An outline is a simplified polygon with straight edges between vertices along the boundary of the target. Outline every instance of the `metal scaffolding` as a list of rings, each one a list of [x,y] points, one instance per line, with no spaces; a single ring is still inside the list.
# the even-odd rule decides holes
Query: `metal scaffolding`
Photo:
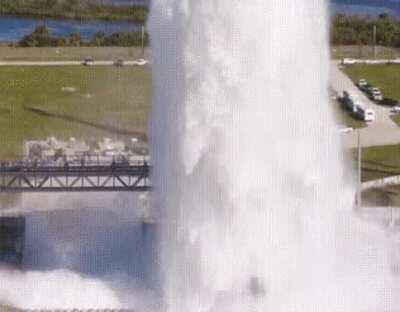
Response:
[[[133,164],[115,163],[99,165],[70,165],[66,162],[63,166],[55,165],[50,165],[38,166],[34,164],[26,162],[19,162],[10,164],[2,163],[0,167],[0,192],[91,192],[124,191],[145,192],[151,190],[150,173],[151,167],[145,162],[138,164]]]

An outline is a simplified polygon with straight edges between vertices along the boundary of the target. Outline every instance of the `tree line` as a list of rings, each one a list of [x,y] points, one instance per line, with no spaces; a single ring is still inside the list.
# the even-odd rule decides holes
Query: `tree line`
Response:
[[[331,25],[331,44],[336,45],[369,45],[373,43],[373,30],[376,26],[376,43],[381,46],[400,47],[400,19],[392,17],[387,14],[382,14],[375,18],[367,16],[350,16],[342,14],[337,14],[332,18]],[[85,40],[80,33],[74,33],[65,37],[55,37],[51,35],[50,29],[43,25],[38,27],[31,33],[18,42],[18,46],[29,47],[58,46],[140,46],[142,43],[142,36],[141,32],[132,32],[124,31],[107,34],[103,32],[99,32],[93,35],[89,40]],[[70,3],[79,0],[34,0],[38,2],[50,1],[58,3],[64,1]],[[148,34],[146,33],[143,43],[148,44]],[[4,2],[9,0],[1,0],[0,3]],[[17,2],[23,0],[11,0]],[[24,0],[28,2],[32,0]]]
[[[133,46],[141,46],[142,42],[142,32],[117,32],[110,34],[106,34],[103,32],[98,32],[93,35],[91,39],[85,40],[80,33],[73,33],[64,37],[53,37],[48,27],[42,25],[37,27],[32,33],[19,40],[18,45],[22,47],[40,47],[63,46],[70,46],[74,47],[81,46],[120,46],[124,47]],[[146,33],[143,39],[144,46],[148,44],[148,36]]]
[[[338,14],[333,17],[331,27],[331,44],[336,45],[368,45],[373,44],[373,35],[374,27],[376,27],[376,43],[381,46],[400,47],[400,20],[385,13],[377,17],[361,16],[350,16],[342,14]]]
[[[37,17],[41,18],[70,19],[85,20],[90,19],[113,20],[127,20],[139,23],[143,23],[146,21],[148,13],[148,8],[144,6],[130,5],[115,5],[104,3],[98,0],[0,0],[0,15],[23,16]]]

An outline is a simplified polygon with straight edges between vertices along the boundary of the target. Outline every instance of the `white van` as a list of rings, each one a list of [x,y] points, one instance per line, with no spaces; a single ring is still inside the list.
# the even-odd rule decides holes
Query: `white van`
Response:
[[[371,109],[365,109],[364,112],[364,119],[366,122],[370,122],[374,121],[376,116],[375,117],[375,112]]]

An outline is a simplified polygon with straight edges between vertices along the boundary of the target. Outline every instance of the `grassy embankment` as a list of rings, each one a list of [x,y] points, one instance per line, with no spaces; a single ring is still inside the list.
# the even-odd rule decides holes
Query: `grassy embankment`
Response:
[[[0,68],[0,159],[12,159],[21,156],[24,140],[44,139],[50,136],[66,139],[71,136],[87,139],[107,137],[120,138],[124,139],[135,136],[144,137],[147,128],[148,116],[150,108],[151,82],[149,69],[145,67],[140,68],[124,67],[120,68],[110,67],[80,67],[54,67],[50,68],[30,67],[21,68],[9,67]]]
[[[400,145],[390,145],[388,146],[381,146],[364,148],[362,155],[362,179],[365,181],[393,175],[400,175]],[[363,195],[365,202],[372,205],[395,206],[400,206],[400,186],[393,186],[391,187],[387,187],[380,189],[376,189],[370,190]],[[356,153],[354,150],[354,158]]]
[[[362,155],[362,170],[363,168],[362,177],[363,180],[370,180],[388,176],[396,175],[400,175],[400,145],[389,145],[385,146],[377,146],[373,147],[363,148]],[[354,151],[354,157],[356,157],[356,151]]]
[[[0,3],[0,15],[7,16],[25,16],[43,18],[68,19],[85,20],[91,19],[106,20],[127,20],[139,23],[143,23],[147,20],[148,10],[146,7],[129,5],[119,6],[104,4],[99,1],[85,0],[2,0]]]

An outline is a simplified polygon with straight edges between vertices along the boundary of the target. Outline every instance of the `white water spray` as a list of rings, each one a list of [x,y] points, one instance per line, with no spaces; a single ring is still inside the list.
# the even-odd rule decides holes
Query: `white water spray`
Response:
[[[385,240],[381,233],[356,220],[352,214],[354,195],[351,178],[347,177],[338,135],[334,126],[327,94],[329,65],[326,2],[319,0],[251,0],[247,1],[217,0],[153,0],[150,27],[153,48],[155,85],[153,127],[155,173],[154,178],[163,225],[161,247],[166,310],[172,312],[241,311],[307,312],[314,311],[395,311],[395,296]]]
[[[122,193],[90,194],[24,194],[18,206],[6,211],[6,215],[22,214],[26,216],[26,234],[22,270],[5,267],[0,264],[0,311],[5,304],[18,309],[46,309],[50,310],[65,309],[126,309],[147,312],[157,311],[158,299],[156,294],[153,276],[157,270],[153,260],[154,235],[152,226],[143,224],[143,209],[146,199],[142,195]]]

